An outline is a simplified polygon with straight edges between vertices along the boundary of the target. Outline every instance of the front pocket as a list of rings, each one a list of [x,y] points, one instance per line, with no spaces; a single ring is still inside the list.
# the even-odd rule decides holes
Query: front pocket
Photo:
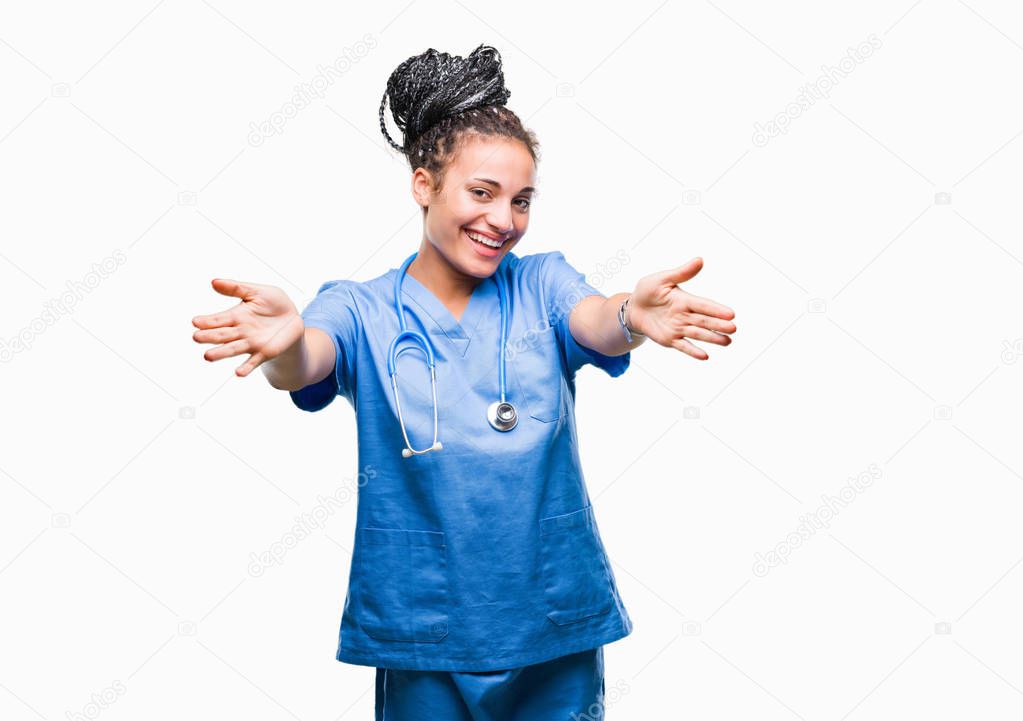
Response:
[[[591,505],[574,512],[540,519],[541,566],[545,585],[545,598],[549,611],[546,615],[558,625],[564,625],[607,613],[614,604],[604,550],[599,539]]]
[[[441,532],[398,529],[362,528],[359,532],[360,612],[357,622],[371,637],[380,640],[435,643],[443,639],[448,634],[448,575],[446,565],[445,533]]]

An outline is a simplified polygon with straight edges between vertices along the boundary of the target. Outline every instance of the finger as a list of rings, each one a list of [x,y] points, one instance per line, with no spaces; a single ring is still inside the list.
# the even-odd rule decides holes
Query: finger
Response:
[[[710,357],[701,349],[684,339],[675,339],[671,342],[671,346],[699,360],[706,360]]]
[[[210,315],[193,317],[192,324],[196,327],[202,329],[208,329],[233,326],[238,322],[236,314],[232,308],[231,310],[220,313]]]
[[[662,276],[661,281],[668,284],[674,285],[688,280],[695,276],[702,268],[703,264],[702,258],[697,257],[680,266],[664,272]]]
[[[715,302],[709,299],[689,294],[687,300],[687,304],[692,311],[726,320],[732,320],[735,316],[734,311],[726,306]]]
[[[214,343],[219,344],[237,340],[241,337],[241,332],[237,326],[230,326],[206,330],[195,331],[192,336],[195,341],[199,343]]]
[[[720,333],[731,334],[736,332],[736,325],[732,322],[696,313],[686,315],[686,319],[689,324],[710,330]]]
[[[246,300],[256,293],[258,287],[256,284],[246,283],[229,279],[223,279],[217,278],[212,281],[213,288],[219,293],[229,296],[236,297]]]
[[[240,377],[245,377],[266,360],[266,359],[261,352],[256,352],[249,357],[249,359],[235,370],[236,375]]]
[[[728,345],[733,341],[729,336],[721,334],[695,326],[689,325],[682,328],[682,335],[697,340],[709,342],[724,346]]]
[[[209,361],[214,361],[248,352],[250,345],[249,340],[241,339],[207,350],[204,354],[204,358]]]

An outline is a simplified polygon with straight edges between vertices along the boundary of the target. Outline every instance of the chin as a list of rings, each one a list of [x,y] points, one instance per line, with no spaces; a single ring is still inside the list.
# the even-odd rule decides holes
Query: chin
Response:
[[[494,272],[503,260],[506,255],[513,250],[514,243],[510,243],[502,247],[500,252],[497,256],[490,258],[475,256],[470,256],[470,262],[473,266],[484,270],[485,275],[489,275]]]
[[[464,272],[468,275],[482,280],[492,275],[495,271],[499,263],[499,258],[489,261],[485,259],[475,258],[477,259],[471,259],[463,266]]]

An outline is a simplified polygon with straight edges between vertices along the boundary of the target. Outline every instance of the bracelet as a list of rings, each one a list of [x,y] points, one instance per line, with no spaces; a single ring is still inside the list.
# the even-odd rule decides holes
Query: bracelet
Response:
[[[617,316],[620,325],[624,333],[628,343],[633,343],[633,336],[638,336],[642,338],[646,337],[645,335],[636,331],[632,331],[631,332],[625,319],[625,314],[628,302],[631,298],[630,294],[620,305]]]

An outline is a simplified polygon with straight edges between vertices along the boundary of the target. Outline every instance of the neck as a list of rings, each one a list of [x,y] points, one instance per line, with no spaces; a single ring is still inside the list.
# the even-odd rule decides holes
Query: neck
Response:
[[[482,279],[467,275],[454,268],[436,249],[430,241],[424,238],[416,257],[408,267],[406,272],[424,285],[440,300],[446,305],[457,305],[469,298]]]

